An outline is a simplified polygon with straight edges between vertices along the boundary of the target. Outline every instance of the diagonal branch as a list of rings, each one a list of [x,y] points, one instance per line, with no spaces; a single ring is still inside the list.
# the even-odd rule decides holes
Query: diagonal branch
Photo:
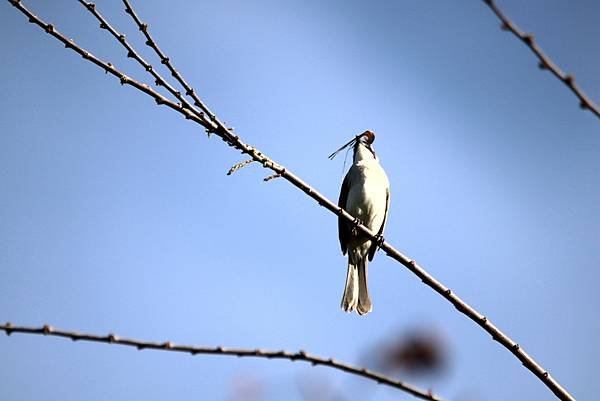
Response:
[[[127,41],[125,36],[117,31],[102,15],[96,8],[95,4],[84,0],[78,0],[100,23],[100,28],[108,31],[127,51],[127,56],[136,60],[154,79],[157,86],[163,86],[180,101],[182,105],[193,112],[201,118],[204,118],[204,113],[196,110],[195,107],[189,104],[179,91],[174,88],[154,69],[152,65],[145,61],[139,54]]]
[[[302,350],[295,352],[281,350],[277,351],[257,349],[226,348],[221,346],[215,347],[207,347],[175,344],[170,342],[154,342],[124,338],[118,336],[114,334],[100,335],[82,333],[57,329],[47,325],[39,327],[14,326],[10,323],[0,324],[0,331],[4,331],[8,335],[16,333],[62,337],[77,341],[85,341],[134,347],[140,350],[149,349],[174,352],[188,353],[192,355],[205,354],[274,359],[285,359],[291,361],[301,361],[309,363],[314,366],[321,365],[369,379],[378,383],[404,391],[413,395],[417,398],[434,401],[445,401],[429,391],[424,391],[415,387],[381,374],[369,370],[332,359],[309,354]]]
[[[178,112],[184,115],[185,118],[193,121],[203,126],[208,130],[214,129],[213,125],[204,118],[187,108],[173,102],[151,88],[146,84],[139,82],[123,73],[112,64],[104,61],[79,46],[71,39],[69,39],[55,29],[52,24],[46,23],[35,15],[21,4],[19,0],[9,0],[9,2],[29,18],[29,23],[34,23],[41,27],[45,32],[54,37],[65,45],[65,48],[70,49],[82,56],[84,59],[89,61],[120,80],[121,85],[129,85],[152,97],[158,105],[165,105]]]
[[[547,56],[535,41],[533,34],[526,34],[513,22],[504,14],[496,4],[494,0],[483,0],[484,3],[491,9],[501,22],[501,28],[511,32],[518,38],[536,55],[539,60],[539,68],[543,70],[547,69],[557,78],[567,86],[575,95],[579,99],[581,109],[588,109],[600,119],[600,107],[591,100],[575,82],[574,76],[563,71]]]
[[[11,4],[28,17],[30,22],[35,23],[48,33],[62,42],[69,48],[106,71],[119,78],[122,84],[128,84],[154,98],[158,104],[164,104],[214,133],[229,145],[248,155],[254,160],[289,182],[328,210],[345,220],[353,227],[370,239],[377,242],[385,253],[406,267],[424,283],[442,296],[458,310],[479,325],[499,343],[512,353],[529,370],[537,377],[561,400],[575,401],[573,396],[565,389],[539,364],[512,339],[482,314],[469,305],[439,281],[432,276],[413,260],[404,255],[365,226],[359,223],[354,217],[321,194],[297,176],[265,155],[257,149],[245,143],[237,136],[231,134],[229,129],[215,117],[208,121],[204,118],[200,118],[188,109],[168,100],[146,85],[141,84],[125,75],[110,64],[102,61],[63,36],[55,30],[51,24],[47,24],[28,10],[19,0],[8,0]],[[211,113],[204,111],[211,117]]]
[[[144,35],[146,39],[146,45],[152,48],[160,59],[162,64],[163,64],[168,68],[172,75],[182,86],[185,90],[187,95],[191,97],[194,101],[194,104],[208,114],[209,118],[218,125],[224,126],[214,114],[197,95],[193,88],[186,82],[178,71],[174,67],[169,58],[163,53],[154,40],[148,30],[148,24],[142,22],[130,4],[128,0],[123,0],[126,13],[130,15],[140,30]]]

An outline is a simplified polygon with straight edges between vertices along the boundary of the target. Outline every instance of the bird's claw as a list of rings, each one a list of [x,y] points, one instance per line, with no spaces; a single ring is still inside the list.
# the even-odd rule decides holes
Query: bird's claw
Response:
[[[358,230],[357,228],[358,226],[363,224],[361,220],[357,217],[355,217],[353,221],[352,231],[352,235],[355,236],[359,235],[358,234]]]

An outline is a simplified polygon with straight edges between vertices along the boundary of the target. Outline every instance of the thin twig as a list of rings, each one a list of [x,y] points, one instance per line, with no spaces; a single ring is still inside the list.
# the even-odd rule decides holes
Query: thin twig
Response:
[[[248,164],[253,162],[256,160],[252,159],[248,159],[233,166],[228,170],[227,175],[231,175]]]
[[[277,173],[273,174],[264,178],[263,179],[264,182],[267,182],[274,179],[281,177],[281,174]]]
[[[21,4],[20,0],[7,0],[28,17],[31,22],[36,24],[70,48],[111,74],[121,79],[122,83],[130,85],[153,97],[159,103],[160,102],[181,113],[186,117],[214,132],[229,145],[250,156],[264,167],[268,168],[298,188],[321,205],[349,223],[355,229],[361,232],[368,238],[381,244],[380,248],[390,257],[404,265],[427,285],[443,296],[447,300],[459,311],[479,325],[497,341],[519,359],[525,367],[537,377],[561,400],[574,401],[573,397],[539,364],[529,355],[513,340],[483,315],[470,306],[447,287],[433,277],[413,260],[404,255],[365,226],[359,223],[354,217],[321,194],[297,176],[265,155],[257,149],[241,141],[239,137],[231,134],[227,128],[216,117],[208,121],[199,118],[187,109],[171,102],[145,85],[140,84],[124,75],[111,65],[102,61],[76,45],[57,32],[52,25],[47,24],[33,14]]]
[[[194,90],[174,67],[169,58],[162,51],[152,37],[148,29],[148,24],[143,22],[142,21],[130,4],[128,0],[122,0],[125,6],[125,12],[130,15],[138,27],[138,28],[144,35],[146,39],[146,45],[152,48],[160,59],[162,64],[168,68],[172,75],[180,84],[184,88],[186,95],[190,96],[194,101],[194,104],[202,110],[209,116],[210,120],[223,129],[228,132],[230,129],[226,128],[226,125],[218,119],[218,118],[198,96]]]
[[[146,62],[132,46],[128,42],[125,36],[117,31],[103,16],[97,9],[95,4],[84,0],[78,0],[80,4],[90,12],[100,23],[99,27],[108,31],[127,51],[127,57],[135,59],[154,79],[157,86],[163,86],[173,95],[187,108],[196,114],[200,118],[204,118],[204,112],[196,110],[196,108],[187,101],[184,96],[166,81],[155,69],[150,63]]]
[[[214,129],[214,125],[205,119],[198,116],[193,112],[179,104],[174,103],[159,93],[153,90],[149,85],[139,82],[120,71],[113,64],[103,61],[88,51],[79,46],[71,39],[69,39],[56,30],[52,24],[47,24],[22,5],[19,0],[7,0],[29,18],[29,22],[34,23],[41,27],[44,31],[57,39],[65,45],[65,48],[70,49],[82,56],[86,60],[91,62],[112,75],[119,78],[121,85],[129,85],[139,90],[152,97],[158,105],[165,105],[176,111],[180,112],[185,118],[193,121],[201,125],[207,129]]]
[[[10,323],[0,324],[0,331],[4,331],[8,335],[15,333],[33,334],[68,338],[74,341],[86,341],[135,347],[139,350],[149,349],[176,352],[188,353],[192,355],[203,354],[224,355],[242,357],[253,357],[271,359],[284,359],[292,361],[301,361],[316,365],[321,365],[353,374],[409,393],[418,398],[434,401],[444,401],[440,397],[405,383],[384,375],[369,370],[332,359],[309,354],[303,350],[296,352],[281,350],[275,351],[271,350],[253,349],[227,348],[221,346],[215,347],[206,347],[176,344],[171,342],[154,342],[123,338],[114,334],[102,335],[89,334],[57,329],[47,325],[39,327],[14,326]]]
[[[501,28],[511,32],[518,38],[536,55],[539,60],[539,68],[543,70],[547,69],[557,78],[562,82],[576,95],[580,102],[580,106],[583,110],[587,109],[600,118],[600,107],[591,100],[575,82],[575,78],[572,74],[568,74],[561,70],[543,51],[535,41],[533,34],[527,34],[520,29],[515,23],[510,20],[496,4],[494,0],[482,0],[494,13],[501,22]]]

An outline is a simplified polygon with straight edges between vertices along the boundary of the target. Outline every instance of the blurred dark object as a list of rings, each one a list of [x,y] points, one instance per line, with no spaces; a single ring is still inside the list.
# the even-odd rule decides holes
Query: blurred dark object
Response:
[[[374,350],[369,356],[369,365],[373,365],[376,369],[388,374],[393,373],[398,373],[409,374],[413,376],[436,375],[443,374],[447,366],[449,357],[447,347],[442,335],[436,330],[429,328],[420,328],[396,335],[376,346]]]

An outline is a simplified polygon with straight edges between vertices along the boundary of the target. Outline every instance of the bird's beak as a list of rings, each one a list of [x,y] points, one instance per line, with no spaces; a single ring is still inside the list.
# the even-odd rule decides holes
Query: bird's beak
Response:
[[[344,145],[338,149],[330,155],[327,157],[331,160],[333,160],[333,159],[339,152],[352,145],[360,138],[360,135],[358,135],[356,136]]]

